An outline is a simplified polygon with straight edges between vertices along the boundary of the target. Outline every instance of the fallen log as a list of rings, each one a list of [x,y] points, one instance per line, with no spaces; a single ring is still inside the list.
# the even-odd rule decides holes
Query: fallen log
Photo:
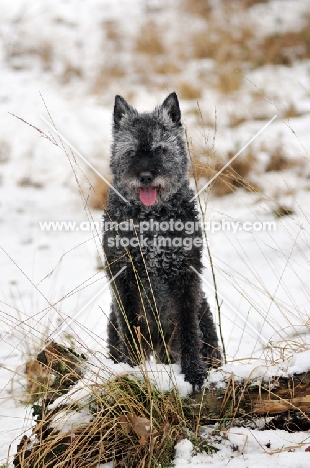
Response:
[[[113,460],[116,467],[131,466],[156,466],[172,462],[175,443],[185,437],[201,446],[210,453],[216,449],[204,441],[199,440],[199,426],[219,422],[219,429],[235,425],[244,426],[256,424],[257,418],[266,417],[264,424],[260,428],[279,428],[291,431],[310,430],[310,371],[298,374],[286,375],[279,369],[281,375],[270,377],[272,371],[277,373],[277,368],[259,366],[255,369],[236,366],[234,373],[224,367],[211,372],[205,389],[194,397],[181,398],[174,386],[167,392],[160,391],[152,383],[146,369],[141,373],[142,379],[129,373],[117,375],[109,374],[110,378],[96,380],[96,372],[91,380],[83,380],[89,366],[85,356],[56,343],[50,343],[37,357],[49,377],[45,382],[38,400],[33,406],[34,426],[31,434],[22,438],[14,458],[14,468],[45,468],[75,466],[97,466],[98,462],[106,463]],[[253,378],[241,379],[237,374],[247,375],[249,369]]]
[[[310,429],[310,371],[304,373],[287,376],[276,376],[266,382],[262,377],[260,381],[250,379],[246,380],[236,379],[232,374],[228,380],[224,388],[216,388],[215,384],[207,388],[193,399],[187,399],[184,403],[184,407],[187,413],[200,418],[201,423],[208,423],[225,419],[232,420],[240,417],[250,419],[257,417],[264,416],[268,417],[285,413],[289,415],[293,412],[300,412],[309,423]]]

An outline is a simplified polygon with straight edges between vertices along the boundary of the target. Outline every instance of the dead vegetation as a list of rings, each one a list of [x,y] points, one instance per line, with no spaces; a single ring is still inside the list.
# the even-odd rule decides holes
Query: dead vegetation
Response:
[[[305,19],[304,24],[299,30],[280,32],[261,37],[255,27],[246,20],[242,21],[242,17],[248,9],[259,3],[266,3],[266,0],[241,0],[227,4],[223,10],[223,16],[219,17],[208,1],[200,0],[191,1],[185,0],[183,6],[187,14],[199,16],[205,23],[198,32],[192,34],[189,38],[194,56],[198,58],[212,58],[217,64],[230,63],[238,64],[245,61],[255,67],[259,67],[266,64],[283,65],[290,65],[296,60],[306,59],[310,57],[310,14]],[[238,27],[230,18],[240,15]]]
[[[147,20],[141,27],[136,37],[134,51],[138,54],[144,54],[148,56],[152,55],[154,56],[163,55],[166,51],[163,40],[163,36],[162,32],[157,24],[153,21]]]
[[[252,181],[250,176],[256,162],[256,155],[249,149],[246,153],[234,159],[230,165],[211,182],[210,187],[211,192],[213,195],[221,197],[233,192],[241,187],[249,191],[259,191],[257,184]],[[201,179],[205,184],[212,179],[224,166],[229,160],[233,158],[234,153],[230,152],[227,155],[227,159],[223,159],[211,152],[205,151],[201,154],[197,153],[197,151],[191,151],[191,176],[193,176],[198,183]]]
[[[181,99],[186,100],[190,100],[199,99],[202,95],[202,88],[195,85],[189,82],[184,81],[179,84],[178,89],[178,94]]]
[[[125,76],[125,71],[121,65],[111,63],[113,64],[104,64],[99,67],[99,70],[91,86],[90,91],[95,94],[100,95],[108,88],[113,80],[119,80]]]
[[[273,210],[272,212],[275,217],[276,218],[278,219],[287,216],[291,216],[295,214],[295,212],[293,208],[286,206],[282,204],[278,204]]]
[[[270,416],[264,429],[277,428],[291,432],[310,429],[310,399],[308,395],[310,383],[309,372],[288,377],[258,378],[236,379],[233,374],[222,376],[225,382],[225,388],[212,387],[191,398],[181,399],[174,388],[167,392],[160,391],[151,383],[146,369],[142,370],[143,379],[137,379],[130,375],[113,376],[100,382],[82,380],[87,367],[85,357],[55,342],[39,353],[38,360],[49,376],[41,401],[33,405],[34,426],[31,435],[24,435],[18,445],[14,461],[15,468],[37,468],[96,467],[100,463],[112,462],[115,468],[129,467],[152,468],[172,465],[175,444],[186,437],[193,443],[195,453],[206,452],[210,454],[216,450],[209,439],[199,436],[199,426],[218,422],[217,443],[221,442],[220,429],[224,430],[233,425],[245,426],[250,423],[255,427],[255,418],[266,415]]]
[[[106,203],[108,198],[109,186],[107,182],[101,178],[102,177],[97,176],[94,181],[93,184],[93,188],[91,191],[89,201],[89,206],[94,209],[102,210],[106,208]],[[107,175],[106,180],[110,182],[111,180],[111,176]]]
[[[191,437],[198,448],[199,443],[204,449],[210,452],[216,450],[192,431],[197,419],[190,417],[186,420],[181,401],[175,388],[168,392],[162,392],[152,385],[145,372],[143,381],[138,380],[129,375],[117,376],[97,384],[93,383],[86,388],[88,395],[80,399],[73,391],[67,399],[65,396],[73,385],[83,377],[84,357],[56,343],[52,343],[38,355],[38,359],[49,375],[49,382],[39,403],[33,405],[33,414],[37,421],[30,437],[24,436],[19,444],[14,460],[14,467],[47,468],[51,467],[64,468],[68,466],[95,467],[99,463],[114,462],[113,467],[147,467],[170,466],[174,455],[174,445],[184,437]]]
[[[218,68],[217,75],[217,88],[221,93],[225,95],[227,94],[231,94],[241,88],[243,81],[243,77],[239,70],[232,67],[223,66]]]
[[[37,401],[44,395],[49,382],[49,372],[37,359],[33,359],[26,362],[24,372],[27,380],[25,402],[28,403],[33,403]]]
[[[175,21],[180,23],[180,28],[173,28],[173,32],[151,9],[146,8],[144,14],[137,24],[137,31],[131,36],[116,19],[103,21],[101,25],[102,31],[101,48],[106,53],[98,56],[97,69],[92,77],[93,83],[92,90],[96,95],[113,85],[114,80],[127,77],[127,87],[130,81],[133,86],[139,81],[157,89],[163,86],[163,75],[173,78],[175,83],[189,81],[184,74],[193,61],[208,59],[214,60],[213,74],[216,79],[214,83],[208,80],[208,86],[214,86],[222,92],[229,93],[239,88],[242,84],[242,75],[235,74],[235,70],[247,70],[267,64],[291,65],[294,61],[310,58],[310,15],[304,19],[304,24],[299,30],[278,32],[264,36],[249,20],[248,10],[257,4],[266,2],[266,0],[238,0],[231,2],[221,2],[221,8],[215,7],[215,3],[205,0],[182,0],[181,4],[176,7],[174,13]],[[66,85],[77,79],[84,80],[89,71],[82,62],[76,61],[62,52],[57,41],[50,41],[45,35],[34,42],[32,37],[17,34],[7,51],[9,65],[16,69],[27,69],[31,64],[27,57],[35,58],[34,62],[39,63],[43,71],[53,72],[61,83]],[[195,71],[191,76],[191,86],[202,89],[203,84],[198,66]],[[72,44],[78,55],[83,47],[77,35]],[[132,58],[125,65],[123,59],[123,51]],[[56,17],[53,22],[66,24],[66,20]],[[67,24],[73,32],[76,28],[76,24]],[[184,18],[186,18],[188,26],[184,31]]]
[[[304,161],[299,158],[294,159],[288,157],[285,151],[283,144],[280,144],[270,151],[269,161],[266,166],[265,171],[268,172],[275,171],[277,172],[298,167],[304,167]]]
[[[290,65],[297,60],[308,59],[310,56],[310,15],[308,15],[302,28],[298,31],[287,31],[283,33],[277,33],[264,37],[261,46],[261,53],[258,59],[259,66],[268,63],[279,65]]]

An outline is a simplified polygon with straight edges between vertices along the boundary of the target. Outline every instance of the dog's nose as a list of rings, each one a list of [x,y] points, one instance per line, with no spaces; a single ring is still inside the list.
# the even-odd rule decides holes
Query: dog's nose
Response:
[[[153,177],[151,173],[149,172],[143,172],[141,173],[140,174],[140,182],[143,184],[151,184],[153,180]]]

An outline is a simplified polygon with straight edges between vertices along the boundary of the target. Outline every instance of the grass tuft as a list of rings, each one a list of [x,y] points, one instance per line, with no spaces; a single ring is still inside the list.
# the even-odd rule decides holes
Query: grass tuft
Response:
[[[89,206],[94,209],[102,210],[106,208],[106,205],[108,197],[109,190],[109,186],[100,176],[96,177],[93,183],[92,188],[90,195],[89,202]],[[107,176],[106,178],[110,181],[111,177]]]
[[[162,33],[156,24],[156,23],[151,20],[147,20],[141,27],[139,33],[136,39],[135,52],[139,54],[144,54],[148,56],[154,56],[163,55],[165,52],[165,47],[162,38]]]
[[[138,380],[129,375],[120,375],[100,383],[94,383],[83,389],[83,396],[79,397],[74,390],[73,384],[83,377],[81,356],[53,342],[49,349],[41,352],[38,357],[50,376],[49,383],[46,387],[42,400],[33,406],[33,414],[37,420],[30,437],[23,436],[13,463],[16,468],[64,468],[69,466],[84,467],[92,467],[99,463],[114,462],[114,467],[149,467],[172,466],[175,444],[185,437],[192,438],[198,451],[206,450],[210,453],[215,449],[192,432],[196,419],[190,418],[186,420],[183,411],[182,402],[176,390],[162,392],[152,385],[145,371],[144,380]]]
[[[242,187],[249,191],[256,191],[259,189],[254,184],[250,183],[250,176],[256,161],[256,156],[249,148],[247,153],[238,157],[220,174],[219,174],[211,184],[211,190],[213,195],[221,197],[233,192],[238,188]],[[201,178],[206,181],[211,180],[234,155],[234,152],[229,152],[226,160],[216,157],[214,153],[210,152],[209,154],[204,154],[202,157],[196,153],[192,153],[191,158],[192,165],[191,172],[191,176],[195,178],[198,182]]]

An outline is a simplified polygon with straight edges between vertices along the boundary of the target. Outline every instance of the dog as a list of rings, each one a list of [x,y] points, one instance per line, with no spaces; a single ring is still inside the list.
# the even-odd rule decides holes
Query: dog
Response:
[[[112,303],[108,329],[108,344],[109,354],[115,362],[126,362],[133,366],[152,353],[159,362],[179,362],[185,379],[195,388],[201,388],[210,366],[219,365],[221,358],[216,331],[208,303],[202,290],[200,276],[202,269],[202,232],[193,192],[189,185],[188,168],[189,160],[177,94],[173,92],[154,111],[140,113],[120,96],[115,97],[113,120],[113,138],[111,150],[110,167],[113,178],[103,219],[103,248],[106,260],[106,267],[112,289]]]

